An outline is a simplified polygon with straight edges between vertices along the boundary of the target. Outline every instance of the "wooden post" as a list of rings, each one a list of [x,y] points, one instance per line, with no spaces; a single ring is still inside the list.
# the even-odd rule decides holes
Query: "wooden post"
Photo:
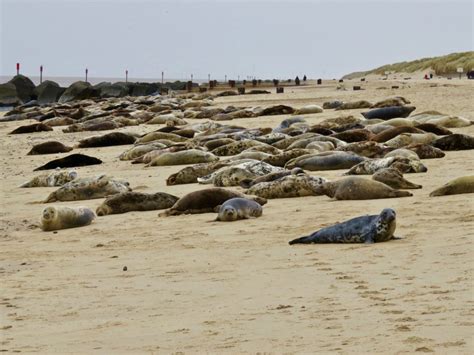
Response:
[[[18,76],[19,74],[20,68],[20,64],[18,61],[16,64],[16,70]]]
[[[43,69],[43,65],[41,65],[40,68],[40,85],[42,83],[42,79]]]
[[[86,68],[85,71],[85,81],[87,84],[88,80],[88,68]]]
[[[128,83],[128,70],[125,71],[126,77],[126,83]]]

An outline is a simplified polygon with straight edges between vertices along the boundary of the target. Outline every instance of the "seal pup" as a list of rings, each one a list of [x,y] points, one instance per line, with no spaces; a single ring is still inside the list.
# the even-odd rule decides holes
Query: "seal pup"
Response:
[[[46,187],[61,186],[68,182],[69,182],[77,178],[78,173],[74,170],[60,170],[58,167],[55,171],[47,173],[42,174],[35,177],[19,186],[19,187],[23,188],[40,187]]]
[[[256,218],[261,216],[263,212],[262,206],[258,203],[252,200],[245,198],[233,198],[226,201],[220,206],[218,208],[218,215],[215,221],[235,221],[241,219],[248,219],[252,217]]]
[[[453,134],[437,139],[431,143],[434,147],[441,149],[444,151],[463,150],[467,150],[474,149],[474,137],[467,135],[463,134],[459,134],[455,133],[457,134]]]
[[[232,198],[238,197],[245,198],[247,197],[257,202],[261,205],[268,203],[265,198],[247,196],[241,193],[221,188],[211,188],[192,192],[187,194],[179,199],[171,208],[159,214],[159,216],[166,216],[186,214],[196,214],[200,213],[217,212],[216,208],[221,205],[226,201]]]
[[[404,178],[402,173],[398,169],[392,168],[385,168],[376,172],[372,177],[373,180],[383,183],[395,189],[418,189],[422,188],[422,185],[415,184],[405,179]]]
[[[57,141],[46,141],[48,142],[41,143],[33,146],[29,152],[28,151],[27,155],[36,155],[47,154],[64,153],[73,150],[73,148],[65,145]]]
[[[55,169],[58,168],[65,168],[85,166],[100,164],[102,164],[102,160],[96,158],[81,154],[72,154],[63,158],[53,160],[33,170],[34,171]]]
[[[165,209],[172,207],[179,199],[179,198],[173,195],[162,192],[158,192],[152,194],[136,192],[124,192],[107,197],[106,199],[96,210],[97,216],[102,216],[112,214],[119,214],[134,211],[147,211]]]
[[[435,190],[430,193],[430,197],[439,196],[459,194],[470,193],[474,193],[474,175],[472,176],[466,176],[457,178],[450,181],[441,187]]]
[[[364,243],[369,244],[377,242],[383,242],[398,238],[394,237],[394,233],[396,228],[396,212],[391,208],[384,208],[379,215],[369,215],[357,217],[341,223],[338,223],[332,226],[326,227],[315,232],[308,236],[300,237],[289,242],[290,245],[301,243],[301,244],[320,243]]]
[[[42,216],[40,220],[41,229],[44,231],[51,231],[84,226],[89,225],[95,218],[95,214],[91,209],[84,207],[79,207],[51,206],[45,208],[42,213]]]
[[[52,192],[44,202],[46,203],[58,201],[71,201],[93,199],[100,198],[119,193],[131,191],[128,182],[115,179],[106,175],[98,175],[100,176],[89,178],[82,178],[73,180],[63,185],[57,190]]]
[[[409,191],[396,190],[383,183],[356,176],[354,176],[331,182],[327,182],[317,187],[317,192],[339,200],[362,200],[388,198],[406,197],[413,196]]]

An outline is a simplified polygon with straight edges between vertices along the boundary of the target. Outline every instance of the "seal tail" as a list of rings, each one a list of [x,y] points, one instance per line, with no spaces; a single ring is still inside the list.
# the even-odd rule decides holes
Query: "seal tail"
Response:
[[[312,243],[311,237],[309,236],[305,236],[303,237],[297,238],[289,242],[289,245],[298,244],[307,244]]]

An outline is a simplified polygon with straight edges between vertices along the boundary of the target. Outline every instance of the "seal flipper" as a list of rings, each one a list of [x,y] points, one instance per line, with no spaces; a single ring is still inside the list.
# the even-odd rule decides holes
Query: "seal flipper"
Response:
[[[309,244],[313,242],[311,236],[306,236],[298,238],[297,238],[289,242],[289,245],[291,245],[300,243],[305,244]]]

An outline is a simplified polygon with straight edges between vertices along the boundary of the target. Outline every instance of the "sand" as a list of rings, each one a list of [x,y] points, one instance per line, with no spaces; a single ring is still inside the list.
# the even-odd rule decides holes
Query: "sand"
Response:
[[[447,152],[446,158],[423,161],[430,170],[426,173],[405,175],[407,179],[423,186],[422,190],[412,190],[414,197],[363,201],[333,201],[325,196],[270,200],[261,218],[230,223],[212,222],[214,213],[161,218],[156,211],[98,217],[89,227],[43,233],[37,226],[44,204],[38,203],[56,188],[21,189],[16,186],[36,175],[32,169],[62,155],[25,156],[32,145],[53,137],[66,144],[73,144],[81,138],[104,133],[88,132],[63,134],[58,127],[53,132],[8,136],[9,131],[30,121],[0,123],[1,222],[0,247],[0,351],[36,351],[42,353],[174,353],[239,353],[246,352],[301,353],[324,352],[353,353],[407,353],[429,351],[453,354],[473,353],[473,268],[474,194],[429,198],[429,192],[453,178],[474,174],[474,155],[472,151]],[[337,82],[324,82],[322,86],[286,88],[284,94],[224,97],[217,100],[221,105],[318,104],[330,99],[366,99],[374,101],[396,94],[408,98],[421,111],[436,110],[473,119],[474,82],[441,79],[430,81],[345,81],[346,88],[362,84],[364,91],[336,91]],[[395,208],[398,216],[396,233],[402,240],[370,245],[287,245],[289,240],[312,232],[322,227],[363,214],[377,214],[385,207]],[[136,191],[150,192],[162,191],[180,195],[209,186],[193,184],[167,187],[164,180],[182,166],[149,168],[120,161],[117,157],[127,146],[74,150],[103,159],[105,164],[78,168],[81,177],[105,172],[128,180]],[[276,126],[286,115],[235,120],[233,124],[255,127]],[[304,116],[312,123],[343,114],[356,114],[363,110],[338,112],[327,110],[321,114]],[[58,204],[96,208],[102,199]],[[154,130],[157,126],[141,126],[120,129],[124,131],[144,132]],[[313,173],[332,179],[339,177],[344,171]],[[474,135],[474,126],[453,131]],[[376,89],[399,84],[400,90]]]

